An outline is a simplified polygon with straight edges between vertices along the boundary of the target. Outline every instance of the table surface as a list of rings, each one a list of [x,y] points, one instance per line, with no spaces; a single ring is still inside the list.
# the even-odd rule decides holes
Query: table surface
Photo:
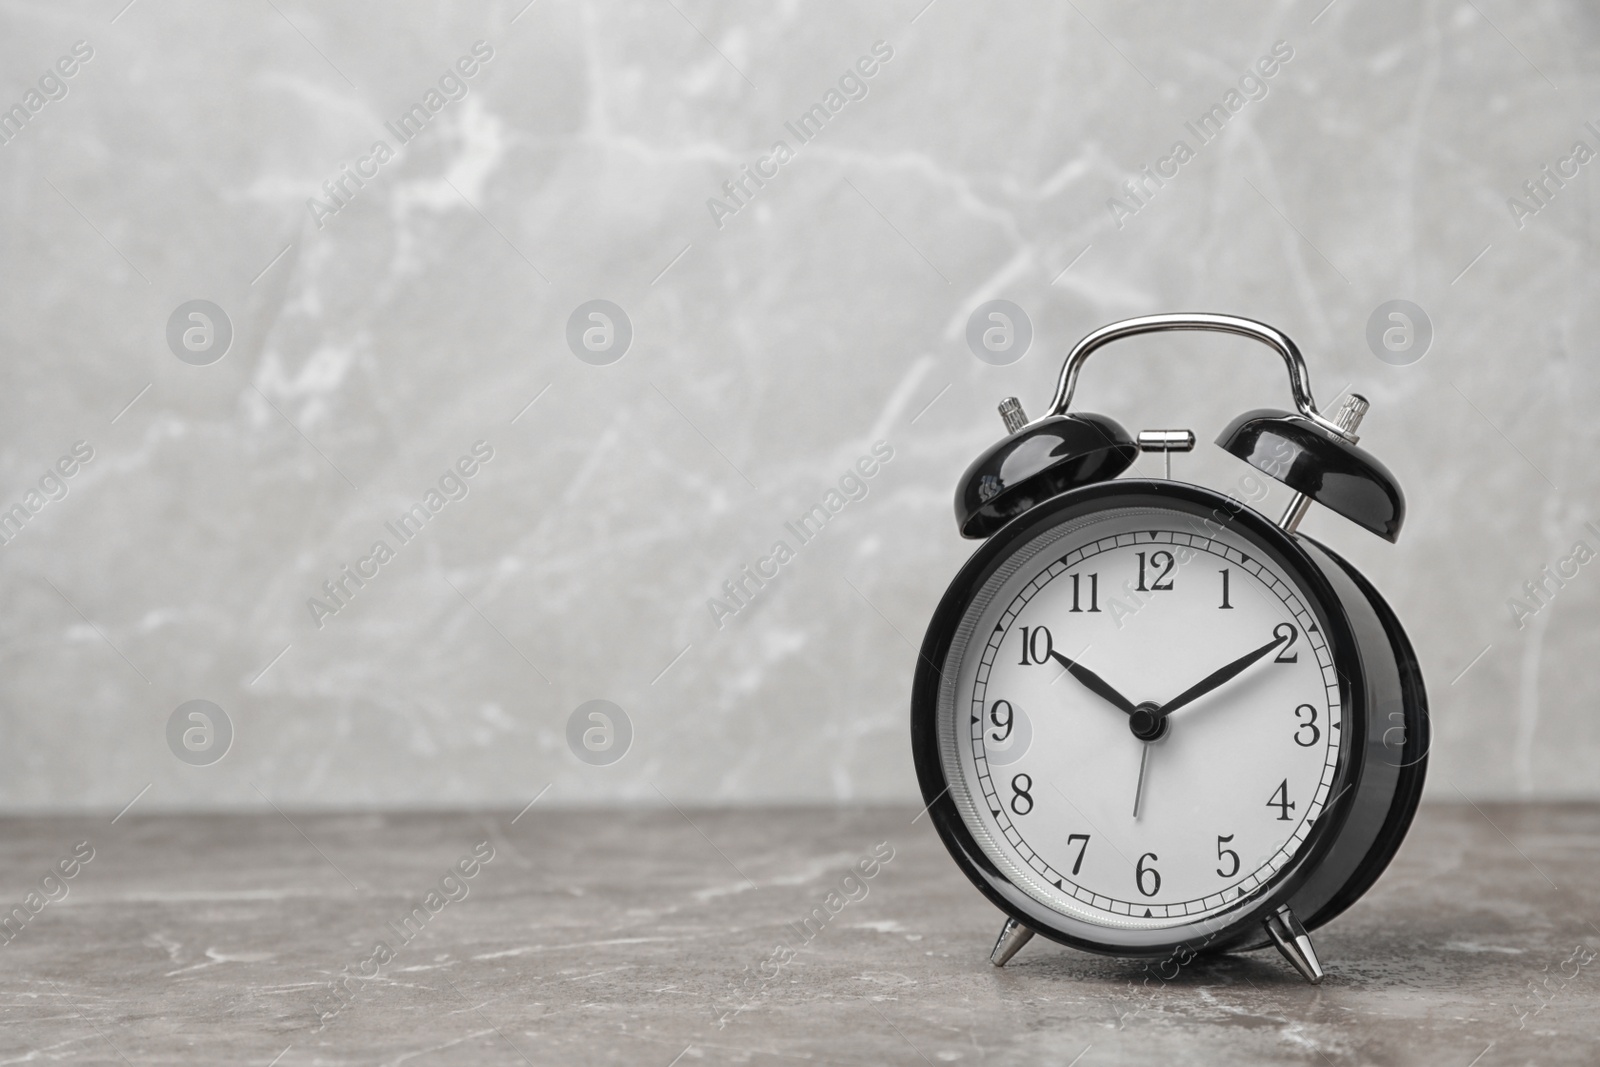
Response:
[[[1595,954],[1600,937],[1600,806],[1425,805],[1395,863],[1364,900],[1315,936],[1328,979],[1310,987],[1273,951],[1196,961],[1169,980],[1137,963],[1084,955],[1037,938],[1004,970],[986,963],[1002,919],[953,866],[925,819],[910,810],[617,811],[419,814],[67,817],[0,820],[0,908],[19,907],[0,952],[5,974],[0,1062],[317,1064],[1080,1064],[1430,1064],[1450,1067],[1600,1063]],[[892,857],[855,883],[844,876],[873,853]],[[47,879],[63,859],[74,877]]]

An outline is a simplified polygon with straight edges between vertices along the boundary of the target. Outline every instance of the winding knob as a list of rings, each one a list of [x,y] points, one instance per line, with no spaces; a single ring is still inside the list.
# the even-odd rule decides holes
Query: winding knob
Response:
[[[1027,418],[1017,397],[1007,397],[999,404],[998,409],[1009,434],[1015,434],[1027,425]]]

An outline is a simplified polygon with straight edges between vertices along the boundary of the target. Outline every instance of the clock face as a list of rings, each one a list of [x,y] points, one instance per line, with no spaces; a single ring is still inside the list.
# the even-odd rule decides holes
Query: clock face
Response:
[[[1102,939],[1190,924],[1249,902],[1292,864],[1330,800],[1346,746],[1339,681],[1318,607],[1281,566],[1242,534],[1180,511],[1127,506],[1060,524],[1020,545],[974,594],[950,647],[939,709],[940,753],[953,802],[977,845],[1015,887],[1059,914],[1103,928]]]

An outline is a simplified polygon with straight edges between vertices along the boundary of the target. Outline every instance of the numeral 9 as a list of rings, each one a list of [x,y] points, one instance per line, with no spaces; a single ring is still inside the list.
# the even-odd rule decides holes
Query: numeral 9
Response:
[[[992,724],[998,729],[1002,729],[1004,733],[991,733],[990,738],[993,742],[1000,743],[1005,742],[1012,732],[1014,717],[1012,706],[1006,700],[998,700],[991,706],[989,718]],[[1004,715],[1003,721],[1000,714],[1003,707]]]

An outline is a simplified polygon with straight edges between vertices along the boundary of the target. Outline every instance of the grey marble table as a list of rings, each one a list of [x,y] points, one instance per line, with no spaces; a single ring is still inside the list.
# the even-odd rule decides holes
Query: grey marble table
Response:
[[[1600,1012],[1596,1011],[1600,905],[1600,807],[1426,806],[1398,860],[1369,896],[1317,937],[1330,978],[1311,988],[1272,952],[1197,962],[1168,980],[1131,963],[1091,957],[1036,940],[1003,971],[985,962],[1001,918],[966,883],[915,810],[616,811],[494,813],[48,818],[3,821],[0,907],[13,908],[0,950],[4,1008],[0,1063],[503,1064],[1145,1064],[1431,1064],[1452,1067],[1600,1063]]]

